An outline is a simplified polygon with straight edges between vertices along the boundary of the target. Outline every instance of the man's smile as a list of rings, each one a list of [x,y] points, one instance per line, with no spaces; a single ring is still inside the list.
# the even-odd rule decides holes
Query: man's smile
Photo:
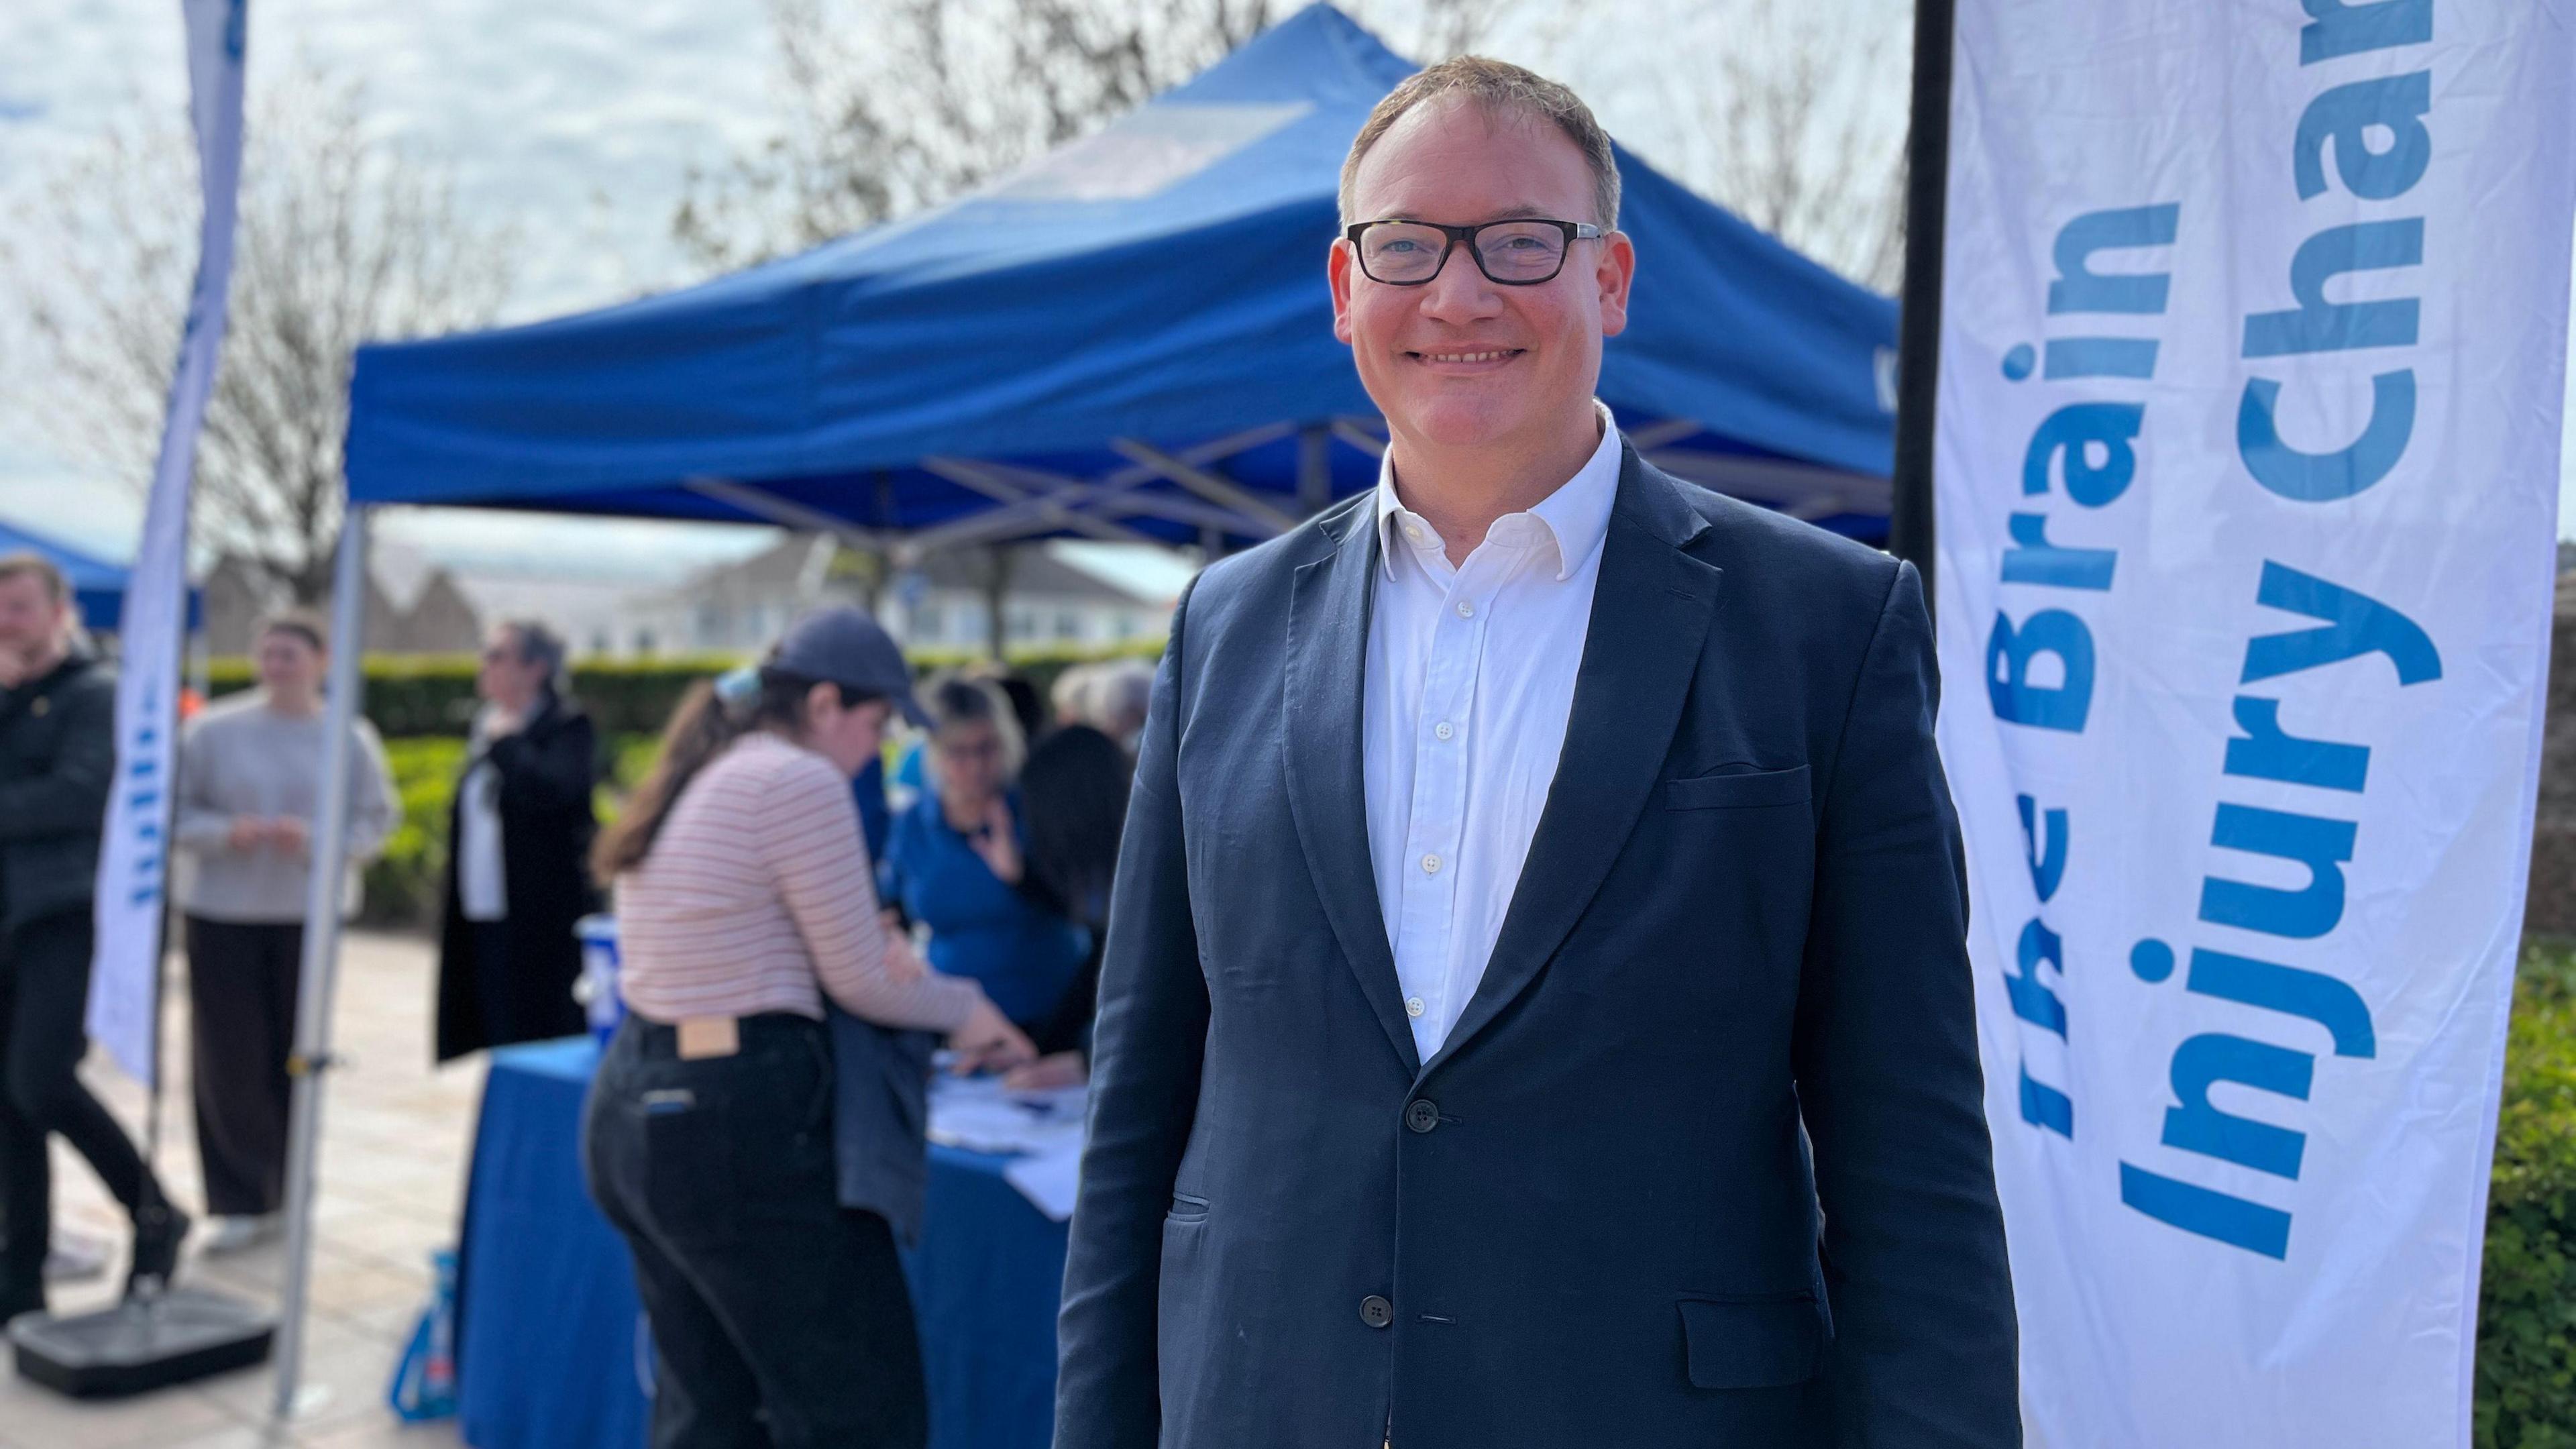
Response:
[[[1526,353],[1526,349],[1503,347],[1473,349],[1453,348],[1408,350],[1404,355],[1413,361],[1445,371],[1484,371],[1503,366]]]

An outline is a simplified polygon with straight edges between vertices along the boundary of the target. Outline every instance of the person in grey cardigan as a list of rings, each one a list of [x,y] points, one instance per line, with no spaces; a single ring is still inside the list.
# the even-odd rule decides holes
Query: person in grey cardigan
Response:
[[[261,689],[213,705],[188,724],[180,743],[175,839],[190,863],[179,892],[191,982],[195,1117],[207,1208],[216,1220],[201,1249],[214,1254],[247,1248],[273,1235],[282,1203],[290,1095],[288,1064],[294,1037],[313,833],[326,725],[321,688],[327,661],[326,627],[316,615],[292,610],[262,621],[254,648]],[[344,914],[358,907],[361,863],[378,853],[399,815],[381,744],[369,724],[353,720],[348,784],[347,873],[339,895]]]

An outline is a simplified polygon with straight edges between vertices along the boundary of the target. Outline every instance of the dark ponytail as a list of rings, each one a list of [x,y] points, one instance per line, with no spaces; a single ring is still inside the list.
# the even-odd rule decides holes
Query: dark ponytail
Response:
[[[645,861],[668,815],[695,776],[743,735],[767,728],[794,740],[804,733],[804,703],[817,680],[764,665],[693,684],[664,730],[655,762],[613,824],[600,835],[591,857],[595,880],[608,882]],[[839,686],[842,706],[848,709],[876,695]]]

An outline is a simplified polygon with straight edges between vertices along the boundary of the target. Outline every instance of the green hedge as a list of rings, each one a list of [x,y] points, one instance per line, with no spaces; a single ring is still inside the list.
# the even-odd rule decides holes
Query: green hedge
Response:
[[[465,742],[459,737],[429,736],[388,739],[384,744],[402,816],[378,858],[366,870],[362,920],[378,925],[419,925],[436,923],[447,849],[448,810],[464,757]]]
[[[2569,1449],[2576,1444],[2576,955],[2557,945],[2527,951],[2516,989],[2488,1215],[2477,1348],[2474,1420],[2477,1449]]]
[[[472,655],[370,655],[365,658],[365,713],[384,737],[463,736],[473,713],[476,660]],[[742,662],[735,656],[692,656],[643,661],[576,664],[572,671],[572,689],[603,735],[658,734],[690,684]],[[1159,656],[1160,643],[1148,642],[1101,651],[1077,652],[1050,650],[1012,653],[1008,662],[1045,692],[1067,667],[1100,659]],[[254,682],[253,666],[243,657],[214,660],[209,677],[211,692],[218,696],[250,687]],[[982,656],[962,653],[923,653],[912,656],[916,668],[925,671],[967,663]]]

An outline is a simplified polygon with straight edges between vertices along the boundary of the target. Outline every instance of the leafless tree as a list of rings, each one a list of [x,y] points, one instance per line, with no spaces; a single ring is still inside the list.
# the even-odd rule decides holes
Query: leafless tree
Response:
[[[509,233],[461,217],[445,168],[376,138],[367,124],[361,90],[305,66],[262,91],[249,119],[227,332],[197,459],[196,540],[252,564],[278,591],[307,604],[327,594],[344,489],[341,453],[354,348],[362,341],[425,335],[489,321],[509,287]],[[39,223],[0,237],[0,335],[18,339],[8,391],[17,411],[72,461],[147,488],[198,253],[199,183],[184,115],[155,124],[138,118],[108,130],[46,180]]]
[[[1288,0],[769,0],[780,57],[782,128],[760,149],[692,174],[673,220],[673,235],[693,261],[712,270],[800,250],[947,199],[1111,120],[1207,67],[1296,7]],[[1418,57],[1450,56],[1477,43],[1516,0],[1391,0],[1355,7],[1364,20],[1379,10],[1401,46]]]
[[[1680,179],[1800,251],[1864,285],[1892,291],[1902,278],[1905,99],[1909,82],[1910,9],[1889,4],[1818,5],[1806,0],[1723,0],[1676,19],[1669,54],[1689,61],[1655,67],[1658,114],[1626,137]]]

